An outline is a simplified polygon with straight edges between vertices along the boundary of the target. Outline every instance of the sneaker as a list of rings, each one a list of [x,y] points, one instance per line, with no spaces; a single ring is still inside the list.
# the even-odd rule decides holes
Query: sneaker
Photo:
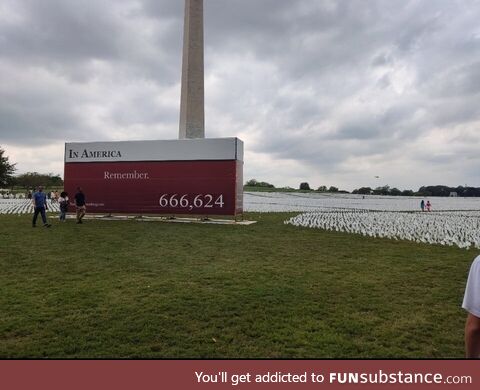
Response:
[[[44,227],[49,228],[51,227],[51,224],[47,223],[43,225]]]
[[[84,223],[80,220],[76,222],[78,223],[76,224],[80,224]]]

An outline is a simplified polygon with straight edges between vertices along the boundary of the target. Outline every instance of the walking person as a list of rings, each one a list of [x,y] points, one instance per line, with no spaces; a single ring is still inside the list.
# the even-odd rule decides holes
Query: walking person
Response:
[[[81,187],[78,187],[74,198],[75,202],[76,210],[77,224],[83,224],[82,220],[86,213],[86,209],[85,196]]]
[[[465,339],[466,357],[471,359],[476,358],[474,359],[480,358],[480,256],[477,256],[471,266],[466,287],[462,306],[468,313],[465,328]]]
[[[430,212],[431,210],[431,204],[429,200],[427,200],[426,207],[427,211]]]
[[[425,202],[422,198],[422,202],[421,200],[420,205],[422,212],[425,211]]]
[[[60,211],[60,215],[59,217],[60,221],[65,222],[66,218],[66,214],[68,210],[69,201],[68,194],[67,192],[63,191],[60,195],[59,199],[58,199]]]
[[[32,222],[32,227],[36,227],[36,223],[38,214],[40,214],[43,222],[43,226],[49,228],[51,225],[47,221],[46,214],[46,210],[48,210],[46,195],[43,191],[43,187],[39,186],[37,191],[32,195],[32,200],[34,207],[34,214]]]

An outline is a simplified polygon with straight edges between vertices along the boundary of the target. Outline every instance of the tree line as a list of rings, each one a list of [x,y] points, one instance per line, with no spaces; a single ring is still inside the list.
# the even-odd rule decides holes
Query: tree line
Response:
[[[398,196],[450,197],[448,196],[469,197],[480,197],[480,188],[464,186],[451,187],[443,185],[427,186],[421,186],[417,192],[409,189],[403,190],[386,185],[374,188],[368,187],[363,187],[356,189],[351,192],[352,194],[369,195]],[[323,185],[316,188],[311,188],[308,182],[304,182],[300,183],[297,189],[289,187],[283,187],[277,188],[273,185],[267,182],[260,182],[252,178],[245,183],[245,187],[253,187],[259,189],[267,189],[271,190],[275,189],[282,190],[291,190],[312,191],[330,193],[350,193],[349,191],[341,190],[334,186],[326,187],[328,186]]]
[[[480,188],[464,186],[451,187],[443,185],[427,186],[423,186],[418,189],[418,191],[408,190],[401,190],[397,188],[391,188],[388,186],[378,187],[374,189],[367,187],[362,187],[351,192],[354,194],[367,194],[378,195],[399,196],[403,196],[444,197],[454,196],[463,197],[480,197]]]
[[[15,176],[13,176],[7,180],[4,180],[1,187],[5,189],[26,189],[24,190],[34,189],[39,186],[42,186],[46,188],[59,188],[63,187],[63,181],[60,175],[51,173],[45,174],[40,173],[36,172],[27,172],[27,173]]]

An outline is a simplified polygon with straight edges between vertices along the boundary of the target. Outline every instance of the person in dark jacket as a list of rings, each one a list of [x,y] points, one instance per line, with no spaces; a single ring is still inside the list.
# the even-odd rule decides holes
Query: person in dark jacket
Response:
[[[76,208],[77,224],[79,224],[83,223],[82,220],[86,213],[86,200],[85,195],[81,187],[77,187],[77,192],[74,199]]]
[[[66,218],[66,214],[68,210],[69,201],[68,194],[67,192],[63,191],[60,195],[59,199],[58,199],[60,211],[60,215],[59,217],[60,221],[65,222]]]

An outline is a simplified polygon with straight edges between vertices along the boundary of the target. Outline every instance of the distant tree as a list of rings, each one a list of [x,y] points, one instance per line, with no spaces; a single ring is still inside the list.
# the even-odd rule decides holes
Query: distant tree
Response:
[[[301,183],[300,184],[299,189],[302,190],[311,190],[309,185],[308,182],[303,182]]]
[[[468,187],[466,187],[464,192],[463,196],[468,197],[480,196],[480,188]]]
[[[13,174],[16,170],[15,165],[17,164],[12,164],[9,162],[9,158],[5,155],[5,151],[4,150],[0,148],[0,185],[3,186],[8,186],[12,184],[13,178]]]
[[[479,197],[480,195],[480,188],[470,187],[464,186],[466,187],[460,186],[459,186],[455,188],[449,188],[450,192],[456,192],[458,196],[463,197],[473,197],[471,196]]]
[[[390,193],[390,187],[387,185],[386,185],[382,187],[378,187],[373,190],[373,194],[376,195],[389,195]]]
[[[390,188],[389,194],[393,196],[398,196],[402,195],[402,191],[400,191],[400,190],[396,188],[392,188],[391,190]]]
[[[47,186],[52,187],[59,187],[63,186],[64,183],[60,175],[47,174],[48,179],[47,182]]]
[[[403,190],[401,194],[403,196],[413,196],[414,194],[415,193],[411,190]]]
[[[327,186],[323,185],[319,187],[318,187],[317,191],[320,192],[326,192],[328,191]]]
[[[427,187],[423,186],[422,187],[421,186],[416,194],[418,196],[423,196],[428,197],[433,195],[431,191],[429,191]]]
[[[420,187],[422,188],[418,191],[421,192],[431,194],[426,196],[449,196],[450,192],[451,192],[451,188],[448,187],[443,185],[438,185],[434,186],[432,186]]]
[[[275,188],[274,185],[266,182],[260,182],[255,179],[249,179],[245,184],[245,186],[258,187],[271,188]]]
[[[372,189],[369,187],[362,187],[353,191],[352,192],[352,193],[364,195],[370,195],[372,193]]]
[[[457,196],[461,197],[465,197],[469,196],[469,187],[465,186],[459,186],[450,190],[452,190],[452,192],[457,192]]]
[[[465,188],[466,187],[460,186],[459,186],[454,189],[454,192],[457,192],[457,196],[463,197],[464,196]]]
[[[41,185],[45,185],[44,178],[44,177],[37,172],[27,172],[27,173],[17,176],[15,180],[16,184],[17,185],[27,189],[29,188],[33,188],[37,187]]]
[[[415,195],[426,196],[437,196],[446,197],[450,196],[450,193],[457,193],[457,196],[462,197],[476,197],[480,196],[480,188],[459,186],[455,188],[454,187],[450,187],[443,185],[438,185],[434,186],[422,186]]]
[[[37,172],[27,172],[27,173],[20,175],[15,178],[15,184],[22,187],[26,189],[33,188],[37,187],[41,185],[47,187],[59,187],[63,186],[63,181],[59,175],[53,175],[52,173],[46,174],[41,174]]]
[[[331,186],[330,186],[328,190],[328,192],[335,193],[339,192],[339,189],[337,187]]]

